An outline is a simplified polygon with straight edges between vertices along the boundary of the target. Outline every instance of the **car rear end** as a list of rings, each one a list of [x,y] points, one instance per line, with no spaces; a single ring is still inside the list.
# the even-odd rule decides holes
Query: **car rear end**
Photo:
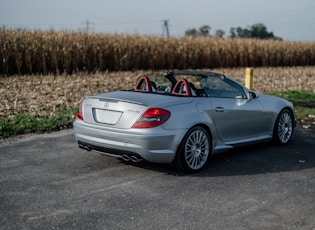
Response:
[[[176,154],[177,146],[185,130],[181,129],[166,129],[164,125],[168,121],[171,116],[171,112],[163,108],[162,104],[166,105],[171,103],[166,95],[156,95],[136,92],[118,91],[85,98],[80,104],[78,113],[74,125],[75,138],[81,148],[88,150],[95,150],[103,153],[109,155],[123,158],[127,160],[137,161],[144,160],[152,162],[167,163],[171,162]],[[161,103],[164,99],[165,103]],[[154,105],[160,105],[155,107]]]

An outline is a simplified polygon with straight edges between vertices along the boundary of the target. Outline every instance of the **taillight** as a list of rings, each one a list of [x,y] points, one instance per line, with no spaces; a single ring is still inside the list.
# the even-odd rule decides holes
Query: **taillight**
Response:
[[[168,120],[170,118],[171,114],[169,111],[159,108],[150,108],[144,112],[141,116],[134,124],[132,127],[133,128],[150,128],[158,126],[162,124]]]
[[[77,114],[77,118],[81,120],[83,120],[82,106],[83,102],[82,100],[79,105],[79,106]]]

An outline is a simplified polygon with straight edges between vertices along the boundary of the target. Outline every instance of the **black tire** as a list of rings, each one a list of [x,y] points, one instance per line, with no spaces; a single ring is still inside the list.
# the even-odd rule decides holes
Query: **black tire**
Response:
[[[276,144],[280,145],[284,145],[289,143],[293,135],[294,129],[294,117],[292,113],[293,112],[288,109],[283,109],[279,114],[276,120],[276,121],[273,134],[273,140]]]
[[[200,126],[195,126],[188,131],[185,135],[178,148],[176,156],[173,163],[179,169],[185,172],[194,173],[199,171],[203,169],[206,165],[208,161],[210,155],[212,151],[212,145],[211,138],[207,130]]]

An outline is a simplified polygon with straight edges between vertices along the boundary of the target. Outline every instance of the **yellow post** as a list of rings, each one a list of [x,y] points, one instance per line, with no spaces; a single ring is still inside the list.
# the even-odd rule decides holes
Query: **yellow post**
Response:
[[[245,85],[248,89],[252,90],[253,88],[253,68],[246,68],[246,72]]]

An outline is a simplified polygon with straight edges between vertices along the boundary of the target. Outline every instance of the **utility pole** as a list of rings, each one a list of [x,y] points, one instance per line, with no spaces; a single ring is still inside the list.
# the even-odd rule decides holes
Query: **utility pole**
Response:
[[[170,37],[169,30],[169,23],[168,25],[169,20],[162,20],[163,24],[163,30],[162,35],[164,38],[165,35],[165,31],[166,33],[166,37]]]
[[[85,24],[85,29],[83,29],[87,32],[90,32],[91,29],[94,29],[90,27],[90,25],[94,25],[94,23],[89,21],[89,19],[85,20],[87,21],[80,23],[82,24],[80,25]]]

